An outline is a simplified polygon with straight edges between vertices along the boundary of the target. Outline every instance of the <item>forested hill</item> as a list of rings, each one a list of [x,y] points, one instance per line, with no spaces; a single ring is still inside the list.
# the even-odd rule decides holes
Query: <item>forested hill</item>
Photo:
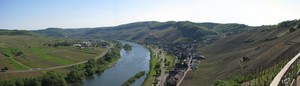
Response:
[[[0,29],[0,35],[36,35],[31,32],[23,30],[10,30]]]
[[[179,42],[191,40],[199,40],[203,37],[209,35],[231,35],[240,33],[244,31],[254,28],[243,24],[229,24],[207,23],[196,23],[188,21],[181,21],[177,22],[173,21],[163,22],[149,21],[145,21],[147,22],[138,22],[126,24],[121,25],[113,27],[109,27],[87,28],[72,29],[52,28],[48,28],[43,30],[39,30],[33,31],[32,32],[47,36],[65,37],[84,38],[95,38],[114,39],[133,40],[137,41],[162,40],[170,42]]]

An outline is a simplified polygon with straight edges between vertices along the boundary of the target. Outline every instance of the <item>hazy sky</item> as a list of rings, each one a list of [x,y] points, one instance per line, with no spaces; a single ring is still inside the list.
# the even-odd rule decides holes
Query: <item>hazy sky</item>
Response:
[[[140,21],[168,21],[172,20],[177,21],[184,21],[186,20],[196,22],[205,22],[228,23],[241,23],[253,26],[275,24],[287,20],[300,19],[300,0],[0,0],[0,28],[5,29],[44,29],[48,27],[74,28],[89,27],[111,26]]]

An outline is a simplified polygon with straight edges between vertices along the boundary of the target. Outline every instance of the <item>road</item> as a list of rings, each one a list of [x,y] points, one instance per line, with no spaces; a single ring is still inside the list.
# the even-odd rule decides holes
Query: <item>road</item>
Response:
[[[177,84],[177,86],[180,86],[181,83],[185,77],[187,73],[190,69],[191,68],[191,64],[192,58],[191,58],[187,61],[190,61],[188,63],[188,67],[186,71],[185,71],[183,76]]]
[[[160,77],[159,86],[164,86],[164,83],[166,79],[165,66],[165,62],[164,64],[165,59],[165,55],[163,50],[161,50],[161,54],[162,58],[160,59],[162,59],[161,66],[161,73]]]
[[[88,60],[85,60],[83,61],[71,64],[59,66],[46,68],[35,69],[29,68],[32,70],[21,70],[9,71],[9,70],[4,73],[11,73],[26,72],[38,71],[45,70],[50,70],[62,68],[70,67],[76,65],[82,64],[88,62]],[[113,47],[113,43],[112,45],[111,43],[112,46],[111,46],[99,55],[93,58],[96,59],[97,59],[105,55],[110,49],[111,48]],[[17,61],[16,61],[16,62],[20,63]]]
[[[19,62],[12,58],[10,58],[10,59],[19,64],[31,70],[33,69]]]

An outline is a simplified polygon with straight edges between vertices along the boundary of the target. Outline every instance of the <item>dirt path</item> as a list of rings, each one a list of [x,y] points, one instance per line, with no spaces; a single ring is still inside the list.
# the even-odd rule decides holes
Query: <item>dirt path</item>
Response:
[[[188,67],[186,71],[185,71],[183,76],[177,84],[177,86],[180,86],[181,83],[184,79],[188,71],[190,70],[191,66],[190,67],[192,59],[193,58],[190,58],[188,63]]]
[[[12,58],[10,58],[10,59],[19,64],[29,69],[30,70],[31,70],[33,69],[19,62]]]
[[[23,70],[9,71],[4,72],[6,73],[11,73],[26,72],[38,71],[45,70],[50,70],[62,68],[69,67],[76,65],[81,64],[88,62],[88,60],[85,60],[83,61],[71,64],[59,66],[46,68],[34,69],[29,68],[31,69],[29,70]],[[110,51],[110,48],[114,47],[112,46],[111,46],[99,55],[93,58],[96,59],[97,59],[105,55],[108,51],[109,49]],[[16,61],[17,62],[19,63],[20,62]],[[25,66],[27,67],[28,66],[24,65]]]

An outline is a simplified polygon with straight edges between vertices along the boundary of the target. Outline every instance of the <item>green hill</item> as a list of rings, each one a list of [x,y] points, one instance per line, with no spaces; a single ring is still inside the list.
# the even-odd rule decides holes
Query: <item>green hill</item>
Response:
[[[258,71],[262,71],[273,66],[274,65],[279,63],[283,60],[288,60],[293,57],[300,52],[299,47],[300,49],[300,29],[299,31],[300,20],[294,20],[290,21],[286,21],[278,24],[279,25],[264,26],[260,26],[240,34],[228,36],[220,39],[204,47],[198,49],[203,55],[207,57],[205,60],[201,61],[200,65],[198,70],[194,70],[189,72],[184,80],[182,84],[184,86],[188,85],[189,86],[196,86],[200,84],[203,85],[208,85],[212,84],[215,80],[231,80],[235,76],[240,75],[245,77],[248,75],[255,75]],[[248,60],[242,59],[247,58]]]
[[[202,36],[203,37],[209,35],[216,35],[233,34],[237,34],[248,30],[253,28],[242,24],[228,24],[206,23],[195,23],[187,21],[181,21],[177,22],[173,21],[164,22],[149,21],[145,22],[138,22],[121,25],[113,27],[106,27],[92,28],[70,29],[50,28],[43,30],[32,31],[35,33],[44,35],[48,36],[65,37],[86,38],[96,38],[113,39],[132,40],[142,42],[158,40],[164,40],[170,42],[180,42],[190,40],[200,40]]]
[[[33,33],[28,31],[22,30],[8,30],[0,29],[0,35],[35,35]]]

